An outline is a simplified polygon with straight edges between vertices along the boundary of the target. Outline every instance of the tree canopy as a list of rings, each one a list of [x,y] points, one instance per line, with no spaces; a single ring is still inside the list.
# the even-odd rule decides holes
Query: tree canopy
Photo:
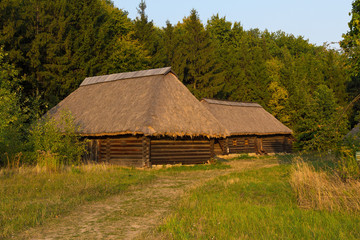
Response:
[[[257,102],[288,126],[295,131],[295,137],[303,143],[298,145],[299,149],[310,148],[316,145],[314,139],[321,130],[330,120],[322,123],[323,118],[334,119],[336,114],[345,106],[351,96],[360,89],[358,71],[360,64],[359,45],[360,7],[359,0],[353,3],[352,19],[349,24],[350,29],[341,44],[347,54],[330,49],[325,46],[316,46],[301,37],[297,37],[280,31],[276,32],[262,31],[255,29],[245,30],[239,22],[231,22],[217,14],[211,17],[206,23],[202,23],[195,8],[178,23],[173,26],[169,21],[164,28],[155,26],[146,13],[146,2],[140,0],[137,19],[130,19],[126,11],[115,7],[110,0],[47,1],[43,0],[1,0],[0,5],[0,43],[3,47],[2,54],[7,54],[6,63],[1,63],[2,71],[11,67],[21,81],[12,80],[16,88],[20,89],[13,101],[20,101],[26,104],[22,108],[39,109],[42,114],[76,89],[85,77],[90,76],[160,67],[171,66],[181,80],[198,99],[205,97],[233,100]],[[346,120],[338,131],[343,133],[346,127]],[[352,59],[351,71],[346,61]]]

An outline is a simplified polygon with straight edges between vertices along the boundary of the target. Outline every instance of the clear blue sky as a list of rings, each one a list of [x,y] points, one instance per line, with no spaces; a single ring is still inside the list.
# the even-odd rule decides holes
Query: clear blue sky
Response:
[[[244,29],[257,28],[261,30],[267,29],[272,32],[279,30],[298,36],[301,35],[311,43],[321,45],[325,42],[339,42],[342,38],[342,34],[348,31],[348,23],[351,17],[347,14],[351,11],[351,4],[353,0],[219,0],[179,0],[175,1],[171,0],[146,0],[147,7],[146,12],[151,21],[152,19],[156,26],[161,27],[165,26],[166,20],[169,20],[173,25],[180,21],[181,22],[184,17],[189,15],[192,8],[197,10],[204,25],[210,17],[218,12],[221,17],[226,16],[226,19],[232,22],[240,22]],[[137,9],[140,0],[113,0],[115,6],[128,12],[131,19],[135,19],[137,15]]]

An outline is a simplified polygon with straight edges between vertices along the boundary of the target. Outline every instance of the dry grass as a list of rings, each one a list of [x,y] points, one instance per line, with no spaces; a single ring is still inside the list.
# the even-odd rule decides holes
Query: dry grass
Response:
[[[123,192],[132,186],[152,181],[156,176],[150,171],[142,171],[135,169],[129,169],[103,164],[73,166],[63,167],[61,171],[53,172],[49,172],[45,166],[25,167],[2,169],[0,171],[0,239],[9,239],[12,235],[25,230],[30,227],[34,227],[67,214],[79,207],[88,203],[108,198]]]
[[[32,167],[30,166],[20,166],[16,167],[0,168],[0,177],[3,176],[7,176],[16,174],[19,175],[25,175],[50,174],[71,172],[75,173],[84,172],[88,173],[91,172],[99,172],[103,171],[110,170],[115,167],[119,168],[120,167],[105,163],[101,164],[94,164],[88,163],[90,164],[83,164],[76,166],[63,166],[55,171],[50,171],[47,166],[44,166],[36,165]],[[126,169],[126,166],[121,168]]]
[[[314,167],[305,162],[299,157],[295,162],[293,170],[290,179],[290,184],[296,193],[298,200],[299,207],[323,210],[335,210],[360,211],[360,182],[355,180],[350,180],[344,183],[339,176],[335,174],[330,174],[323,171],[315,171]]]

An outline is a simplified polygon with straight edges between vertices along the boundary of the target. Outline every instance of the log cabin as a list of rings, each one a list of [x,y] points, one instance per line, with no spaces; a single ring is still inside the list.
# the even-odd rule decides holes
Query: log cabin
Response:
[[[278,120],[257,103],[249,103],[209,99],[205,98],[200,101],[227,130],[230,135],[225,138],[216,140],[214,144],[214,150],[216,154],[241,153],[255,153],[260,154],[286,152],[290,152],[292,149],[292,130],[287,127]]]
[[[86,78],[76,90],[49,111],[50,116],[58,118],[61,111],[70,111],[80,129],[80,135],[89,140],[87,160],[127,166],[142,167],[148,167],[159,164],[191,164],[204,163],[210,160],[214,155],[213,148],[214,138],[227,136],[227,131],[191,93],[179,80],[170,67],[92,77]]]

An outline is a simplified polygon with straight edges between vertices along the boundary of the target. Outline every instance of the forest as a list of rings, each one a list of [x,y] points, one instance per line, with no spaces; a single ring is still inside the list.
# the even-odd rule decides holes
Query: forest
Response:
[[[293,130],[295,139],[294,149],[301,151],[327,151],[337,146],[344,136],[359,120],[359,103],[349,104],[360,92],[359,70],[360,62],[359,34],[360,6],[359,0],[353,3],[352,14],[348,32],[344,34],[340,50],[331,49],[327,45],[317,46],[302,37],[280,31],[276,32],[263,31],[256,29],[245,30],[239,22],[228,22],[225,17],[215,14],[205,23],[201,22],[195,8],[177,24],[166,23],[166,27],[156,27],[146,13],[146,3],[140,0],[137,18],[131,20],[125,10],[119,9],[109,0],[48,1],[42,0],[1,0],[0,5],[0,165],[5,165],[11,159],[20,158],[20,152],[24,161],[32,161],[31,154],[37,146],[34,124],[44,113],[76,89],[85,77],[170,66],[179,78],[199,100],[203,97],[259,103],[283,123]]]

